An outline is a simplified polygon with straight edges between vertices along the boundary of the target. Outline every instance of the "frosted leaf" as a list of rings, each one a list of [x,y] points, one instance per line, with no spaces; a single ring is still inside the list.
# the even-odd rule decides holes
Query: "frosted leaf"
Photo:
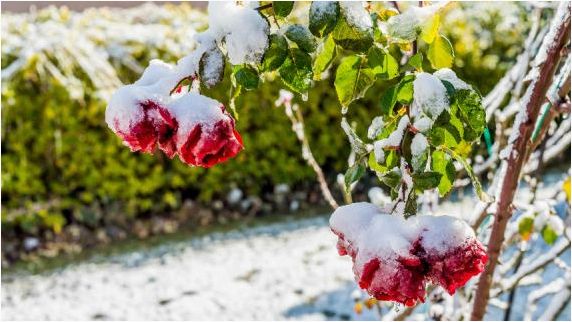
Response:
[[[383,140],[379,140],[379,141],[374,142],[374,150],[373,148],[375,158],[377,162],[381,164],[385,162],[385,153],[383,149],[384,147],[383,143],[384,144]]]
[[[446,81],[452,84],[454,88],[458,90],[463,89],[472,89],[472,87],[459,78],[457,76],[454,71],[448,68],[442,68],[432,74],[441,80]]]
[[[412,116],[416,116],[422,113],[426,114],[434,120],[441,114],[443,110],[449,110],[449,103],[446,89],[442,82],[435,76],[424,72],[416,74],[416,78],[413,84],[414,89],[411,113]]]
[[[354,130],[353,130],[345,117],[343,117],[341,122],[341,126],[347,136],[353,151],[357,154],[362,154],[366,152],[367,150],[364,143],[363,142],[357,135]]]
[[[385,23],[381,22],[381,30],[384,30],[390,38],[397,41],[410,42],[415,40],[421,31],[423,24],[431,18],[442,6],[442,4],[427,6],[421,8],[413,5],[408,8],[404,13],[390,17]]]
[[[199,73],[202,81],[208,88],[212,87],[221,81],[222,81],[225,66],[225,62],[223,54],[217,47],[211,49],[204,52],[201,58],[200,63]]]
[[[367,30],[373,27],[371,16],[365,8],[365,3],[361,1],[339,1],[340,7],[343,12],[348,24],[362,30]]]
[[[378,150],[389,147],[400,147],[403,136],[406,129],[409,124],[409,117],[406,115],[401,118],[395,131],[390,134],[387,138],[379,140],[374,143],[374,151],[378,151]],[[376,160],[378,154],[376,153]],[[379,154],[381,157],[381,151]]]
[[[383,129],[383,117],[379,116],[378,116],[373,119],[371,124],[369,128],[368,129],[368,138],[372,140],[376,138],[381,132]]]
[[[209,3],[208,9],[209,13],[209,32],[213,33],[219,42],[223,37],[225,43],[228,56],[231,64],[236,65],[247,63],[259,63],[268,45],[268,40],[269,26],[267,22],[257,11],[250,7],[237,4],[233,1],[214,1]]]
[[[428,147],[428,143],[427,139],[423,134],[419,133],[417,133],[414,137],[411,144],[411,152],[413,157],[416,157],[422,154],[426,151]]]
[[[432,127],[433,123],[433,121],[429,118],[423,115],[422,115],[416,119],[413,125],[413,127],[422,133],[426,133]]]

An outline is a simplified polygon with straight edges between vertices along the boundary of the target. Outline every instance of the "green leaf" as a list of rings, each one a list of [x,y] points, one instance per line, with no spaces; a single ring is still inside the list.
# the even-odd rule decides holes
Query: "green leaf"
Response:
[[[549,227],[548,225],[544,227],[542,231],[542,236],[544,240],[547,244],[551,245],[555,242],[558,237],[558,236],[554,230],[552,230],[550,226]]]
[[[453,62],[454,54],[452,45],[446,37],[442,35],[438,35],[430,45],[427,51],[427,57],[431,64],[434,69],[449,68],[452,66]]]
[[[397,90],[397,95],[396,99],[401,103],[406,105],[409,104],[413,101],[413,83],[415,79],[415,75],[408,75],[404,77],[403,78],[398,85]]]
[[[289,14],[290,14],[292,10],[294,5],[294,1],[274,1],[273,0],[272,5],[274,12],[274,14],[279,17],[285,17]]]
[[[442,174],[438,172],[432,171],[427,171],[429,172],[417,173],[412,174],[413,182],[414,182],[414,186],[418,191],[422,191],[432,189],[438,187],[441,181]]]
[[[397,85],[394,85],[387,89],[382,95],[380,103],[381,107],[381,111],[382,115],[393,115],[393,109],[397,101]]]
[[[401,182],[401,173],[399,170],[395,169],[387,172],[380,177],[380,180],[386,185],[394,190],[396,190]]]
[[[528,240],[530,237],[533,231],[534,225],[534,218],[530,217],[525,217],[527,218],[520,219],[519,222],[518,227],[518,231],[521,236],[523,240]]]
[[[417,213],[418,204],[417,203],[417,196],[412,190],[409,195],[406,202],[404,212],[405,219],[412,216],[415,216]]]
[[[262,63],[262,69],[265,71],[272,71],[278,68],[282,65],[286,58],[288,54],[288,43],[285,37],[276,34],[272,34],[269,38],[269,46],[264,55]]]
[[[429,44],[432,43],[438,34],[438,31],[440,23],[440,16],[439,14],[435,14],[425,22],[423,26],[421,31],[420,38],[424,41]]]
[[[383,79],[391,79],[399,75],[399,65],[393,56],[376,47],[372,47],[368,52],[367,58],[369,66],[377,76],[379,76]]]
[[[319,46],[317,55],[316,56],[313,67],[314,79],[319,81],[321,78],[321,74],[330,66],[336,55],[336,45],[331,36],[328,36],[324,42]]]
[[[309,14],[309,29],[314,36],[322,38],[327,35],[333,30],[337,23],[340,11],[339,5],[337,1],[331,1],[327,2],[323,1],[313,1],[310,7]]]
[[[360,163],[356,163],[350,167],[345,174],[344,179],[346,191],[350,191],[350,187],[353,183],[358,181],[365,173],[365,166]]]
[[[439,193],[441,197],[445,196],[451,189],[456,176],[455,168],[452,161],[447,154],[440,150],[436,150],[432,153],[431,164],[431,168],[434,172],[438,172],[442,175],[440,179],[438,186]]]
[[[259,77],[257,71],[252,67],[248,65],[237,65],[233,67],[233,77],[236,83],[246,90],[252,90],[257,88],[259,83]]]
[[[340,10],[341,14],[334,29],[332,34],[336,44],[340,45],[342,48],[358,52],[366,52],[373,44],[373,32],[372,28],[364,29],[351,23],[351,15],[349,20],[343,9]]]
[[[456,90],[454,86],[448,81],[445,80],[441,80],[442,83],[446,89],[447,93],[447,95],[450,101],[453,101]]]
[[[308,53],[314,52],[316,50],[317,44],[316,40],[307,27],[299,24],[293,24],[288,27],[285,33],[285,35],[288,39],[297,44],[298,48]]]
[[[283,82],[291,89],[301,94],[305,94],[310,87],[313,75],[312,70],[312,59],[308,54],[297,48],[290,49],[289,54],[283,64],[279,69],[279,72]]]
[[[480,200],[484,202],[491,202],[494,200],[483,190],[480,182],[474,173],[471,166],[467,162],[465,158],[457,153],[455,151],[444,146],[440,146],[439,149],[441,149],[454,158],[464,167],[472,182],[475,192]]]
[[[419,52],[414,55],[410,57],[407,63],[414,68],[419,71],[422,71],[423,58],[423,54],[420,52]]]
[[[459,115],[465,126],[464,139],[470,142],[473,141],[481,136],[486,126],[486,121],[485,110],[482,104],[482,98],[476,91],[463,89],[456,92],[454,96],[454,103],[458,107]]]
[[[225,63],[224,55],[218,47],[204,52],[199,62],[199,76],[202,83],[208,88],[210,88],[222,81],[224,75]]]
[[[359,98],[363,97],[368,88],[375,82],[375,76],[371,68],[367,67],[366,59],[357,55],[353,56],[348,56],[343,59],[338,67],[334,83],[338,98],[343,107],[348,107],[350,103]]]

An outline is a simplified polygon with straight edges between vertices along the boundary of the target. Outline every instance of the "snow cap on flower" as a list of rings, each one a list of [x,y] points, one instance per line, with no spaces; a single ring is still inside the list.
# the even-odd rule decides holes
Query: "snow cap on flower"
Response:
[[[174,137],[175,146],[182,161],[190,165],[209,167],[235,156],[243,147],[242,138],[235,129],[234,121],[220,102],[202,95],[194,93],[188,93],[168,105],[169,110],[178,122],[178,128]]]
[[[424,301],[426,283],[439,284],[452,294],[459,287],[463,286],[470,278],[483,270],[487,257],[483,247],[476,238],[473,231],[465,222],[451,216],[416,216],[409,219],[399,216],[382,213],[380,209],[369,203],[356,203],[337,208],[330,218],[330,227],[338,237],[338,248],[340,255],[351,255],[353,262],[353,269],[358,285],[377,299],[394,301],[410,306],[419,301]]]

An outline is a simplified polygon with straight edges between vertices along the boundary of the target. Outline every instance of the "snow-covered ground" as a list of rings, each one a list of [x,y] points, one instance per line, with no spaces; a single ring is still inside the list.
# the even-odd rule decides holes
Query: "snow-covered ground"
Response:
[[[272,320],[295,319],[330,320],[349,319],[372,320],[379,319],[377,312],[365,310],[360,316],[353,312],[352,292],[356,290],[349,257],[338,257],[335,246],[336,239],[327,226],[328,216],[311,218],[239,230],[228,233],[215,233],[207,236],[159,246],[152,249],[114,256],[101,261],[89,261],[69,266],[53,272],[36,275],[2,276],[2,320],[41,319],[74,320],[100,319],[183,320]],[[520,288],[516,295],[512,319],[522,319],[527,295],[535,286]],[[444,203],[443,210],[471,211],[473,203],[466,198],[452,204]],[[554,267],[549,267],[543,274],[547,282],[561,273]],[[493,309],[486,318],[502,319],[503,310]],[[559,318],[570,319],[569,303]],[[423,304],[415,312],[422,313],[428,311],[428,304]],[[540,303],[535,319],[551,297]],[[570,252],[566,251],[561,258],[570,264]],[[386,305],[383,314],[396,309]],[[544,247],[539,241],[537,251],[542,253]]]

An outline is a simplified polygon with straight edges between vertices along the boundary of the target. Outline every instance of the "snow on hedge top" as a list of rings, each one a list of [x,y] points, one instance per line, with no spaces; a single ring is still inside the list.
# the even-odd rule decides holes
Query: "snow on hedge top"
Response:
[[[459,78],[457,76],[454,71],[448,68],[442,68],[432,74],[441,80],[446,81],[452,84],[454,88],[458,90],[463,89],[472,89],[472,87],[465,82]]]
[[[224,38],[228,56],[231,64],[235,65],[247,63],[258,63],[262,57],[268,45],[268,38],[269,26],[266,20],[250,5],[240,5],[233,1],[214,1],[209,3],[208,9],[209,13],[209,28],[207,32],[213,35],[218,43]]]
[[[422,113],[425,114],[434,120],[441,114],[443,110],[449,109],[449,102],[446,89],[441,80],[437,77],[428,73],[422,72],[416,75],[416,79],[413,83],[414,91],[414,95],[411,112],[412,116],[416,116]]]
[[[371,28],[373,26],[371,17],[368,12],[365,8],[365,3],[362,1],[339,1],[340,7],[343,12],[346,19],[349,24],[362,30],[366,30]]]

